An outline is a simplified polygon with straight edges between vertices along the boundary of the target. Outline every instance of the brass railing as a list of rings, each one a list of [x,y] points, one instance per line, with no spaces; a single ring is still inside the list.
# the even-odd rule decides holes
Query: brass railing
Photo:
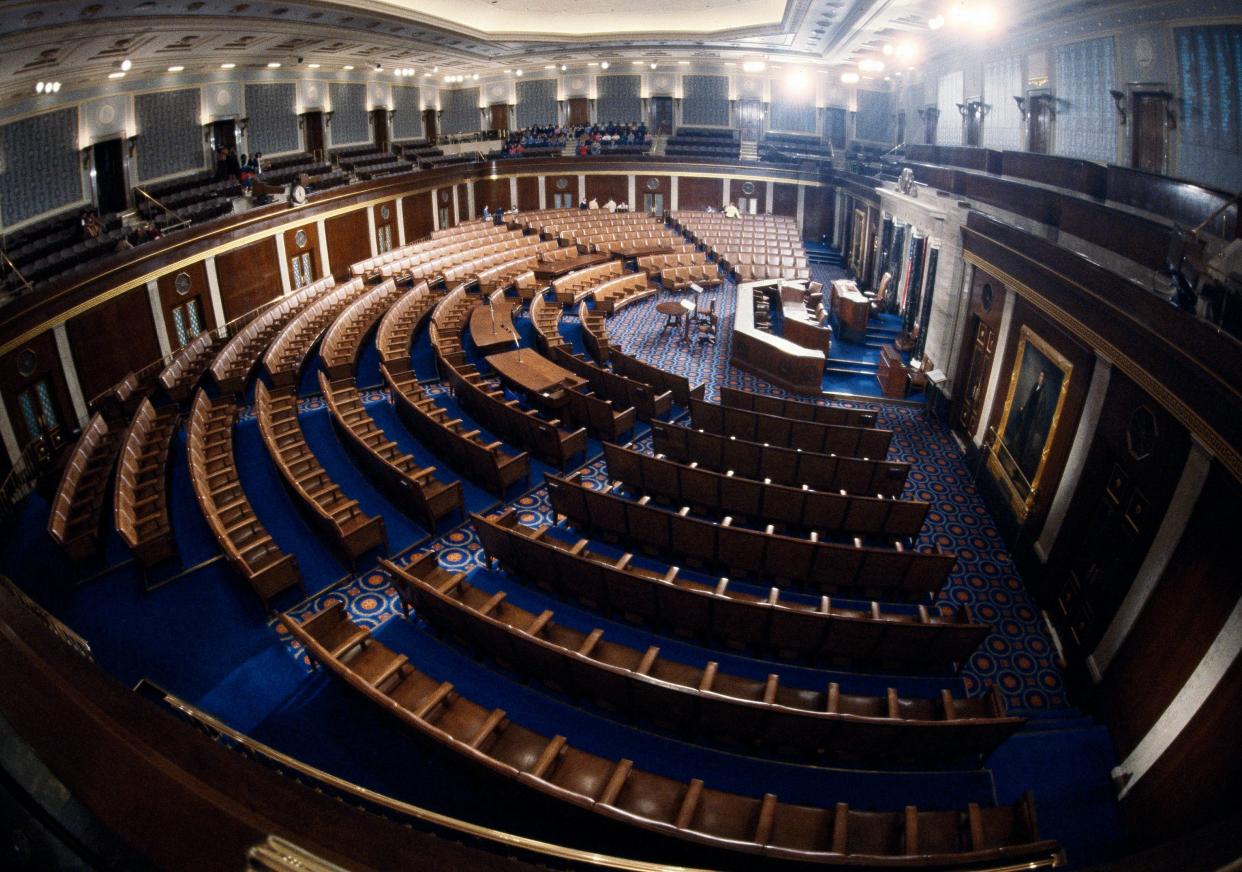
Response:
[[[44,624],[55,635],[78,654],[93,662],[93,656],[89,643],[74,631],[28,596],[7,576],[0,575],[0,584]]]
[[[184,219],[159,200],[147,192],[141,186],[137,186],[133,189],[174,219],[176,221],[165,226],[163,230],[168,231],[178,230],[191,225],[190,219]]]
[[[17,504],[35,488],[39,477],[51,461],[52,447],[47,436],[40,436],[26,445],[19,454],[0,486],[0,524],[7,525],[13,516]]]
[[[7,268],[10,271],[17,277],[24,290],[28,292],[33,289],[33,285],[22,273],[15,264],[4,251],[0,251],[0,259]]]
[[[620,857],[563,846],[486,827],[423,808],[368,789],[314,767],[255,740],[171,694],[144,677],[135,687],[135,691],[164,704],[216,741],[313,787],[388,818],[408,823],[412,820],[484,843],[493,850],[520,850],[541,857],[580,866],[641,872],[706,872],[695,867],[684,867]],[[993,866],[971,867],[978,872],[1029,872],[1035,870],[1060,868],[1064,861],[1060,852],[1033,860]],[[295,856],[291,851],[285,857],[291,859]]]

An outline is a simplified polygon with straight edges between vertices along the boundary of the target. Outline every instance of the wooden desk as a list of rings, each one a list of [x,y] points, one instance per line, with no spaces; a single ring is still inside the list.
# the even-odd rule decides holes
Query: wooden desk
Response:
[[[489,305],[485,304],[474,308],[470,320],[470,335],[480,352],[488,352],[504,346],[512,345],[517,334],[512,319],[512,313],[518,304],[507,302],[499,302]]]
[[[902,398],[906,396],[909,381],[905,364],[895,346],[891,344],[886,344],[881,347],[881,358],[877,368],[877,373],[876,377],[883,396],[891,398]]]
[[[614,249],[611,252],[612,257],[626,259],[657,255],[670,254],[674,252],[671,246],[645,246],[641,247],[637,247]]]
[[[688,300],[664,301],[657,304],[656,311],[666,316],[666,320],[661,332],[671,327],[675,329],[680,326],[683,334],[683,340],[689,342],[689,332],[691,317],[696,310],[696,304]]]
[[[834,287],[833,308],[843,337],[853,342],[863,343],[865,340],[871,301],[854,287],[842,290]]]
[[[733,346],[730,362],[738,368],[754,374],[792,392],[817,396],[822,393],[822,379],[826,358],[825,352],[801,346],[783,337],[763,332],[755,328],[753,314],[753,294],[773,287],[769,281],[742,284],[737,290],[737,302],[734,318]]]
[[[549,262],[539,261],[533,269],[538,280],[549,280],[554,279],[576,270],[609,260],[607,255],[600,253],[593,253],[589,254],[583,254],[571,259]]]
[[[514,350],[487,356],[486,360],[503,380],[533,396],[543,395],[558,388],[580,386],[586,383],[584,379],[552,362],[532,349]]]

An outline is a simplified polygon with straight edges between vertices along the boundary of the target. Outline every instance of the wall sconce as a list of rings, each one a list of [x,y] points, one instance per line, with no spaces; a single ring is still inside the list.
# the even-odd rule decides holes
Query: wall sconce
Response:
[[[127,138],[126,142],[128,150],[128,156],[133,157],[138,139],[138,135],[134,135]]]
[[[961,103],[956,103],[955,105],[959,111],[959,112],[964,119],[968,113],[967,104]]]
[[[934,123],[938,120],[939,110],[936,106],[928,106],[917,110],[917,113],[920,119]]]
[[[1110,89],[1109,93],[1113,100],[1116,108],[1120,116],[1120,123],[1123,127],[1127,122],[1125,103],[1125,93],[1119,90]]]
[[[243,117],[237,121],[241,136],[245,136],[247,132],[249,120],[248,117]]]
[[[334,112],[330,111],[326,111],[323,115],[326,127],[330,127]]]
[[[1028,112],[1026,104],[1026,98],[1019,95],[1014,95],[1014,100],[1020,113],[1022,119],[1025,123],[1028,117]]]

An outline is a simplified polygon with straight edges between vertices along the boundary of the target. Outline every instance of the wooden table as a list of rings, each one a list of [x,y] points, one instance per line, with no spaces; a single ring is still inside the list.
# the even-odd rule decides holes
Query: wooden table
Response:
[[[584,379],[552,362],[533,349],[521,349],[490,355],[485,358],[501,378],[515,387],[535,396],[545,395],[558,388],[579,386],[587,383]]]
[[[666,320],[662,331],[671,328],[682,327],[683,339],[689,342],[689,330],[691,317],[696,310],[695,304],[689,300],[671,301],[659,302],[656,307],[656,311],[666,316]]]
[[[592,253],[590,254],[582,254],[572,259],[546,262],[541,261],[536,264],[534,270],[537,280],[548,280],[557,278],[570,272],[609,260],[608,256],[601,253]]]
[[[512,320],[512,312],[519,304],[508,302],[498,302],[490,305],[486,304],[475,307],[471,314],[470,323],[470,335],[480,352],[488,352],[504,346],[512,346],[517,333]]]
[[[610,252],[612,256],[624,259],[643,257],[651,255],[671,254],[673,251],[672,246],[648,246],[614,249]]]

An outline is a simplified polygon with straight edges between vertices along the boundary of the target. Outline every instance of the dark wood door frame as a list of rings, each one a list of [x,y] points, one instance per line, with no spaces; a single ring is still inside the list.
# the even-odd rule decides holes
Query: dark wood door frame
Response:
[[[1143,87],[1132,90],[1130,94],[1130,165],[1134,168],[1161,174],[1167,172],[1168,144],[1168,133],[1171,117],[1168,105],[1173,94],[1158,87]]]
[[[1051,153],[1053,125],[1055,116],[1053,95],[1047,93],[1033,93],[1028,96],[1027,143],[1028,152],[1042,154]]]

